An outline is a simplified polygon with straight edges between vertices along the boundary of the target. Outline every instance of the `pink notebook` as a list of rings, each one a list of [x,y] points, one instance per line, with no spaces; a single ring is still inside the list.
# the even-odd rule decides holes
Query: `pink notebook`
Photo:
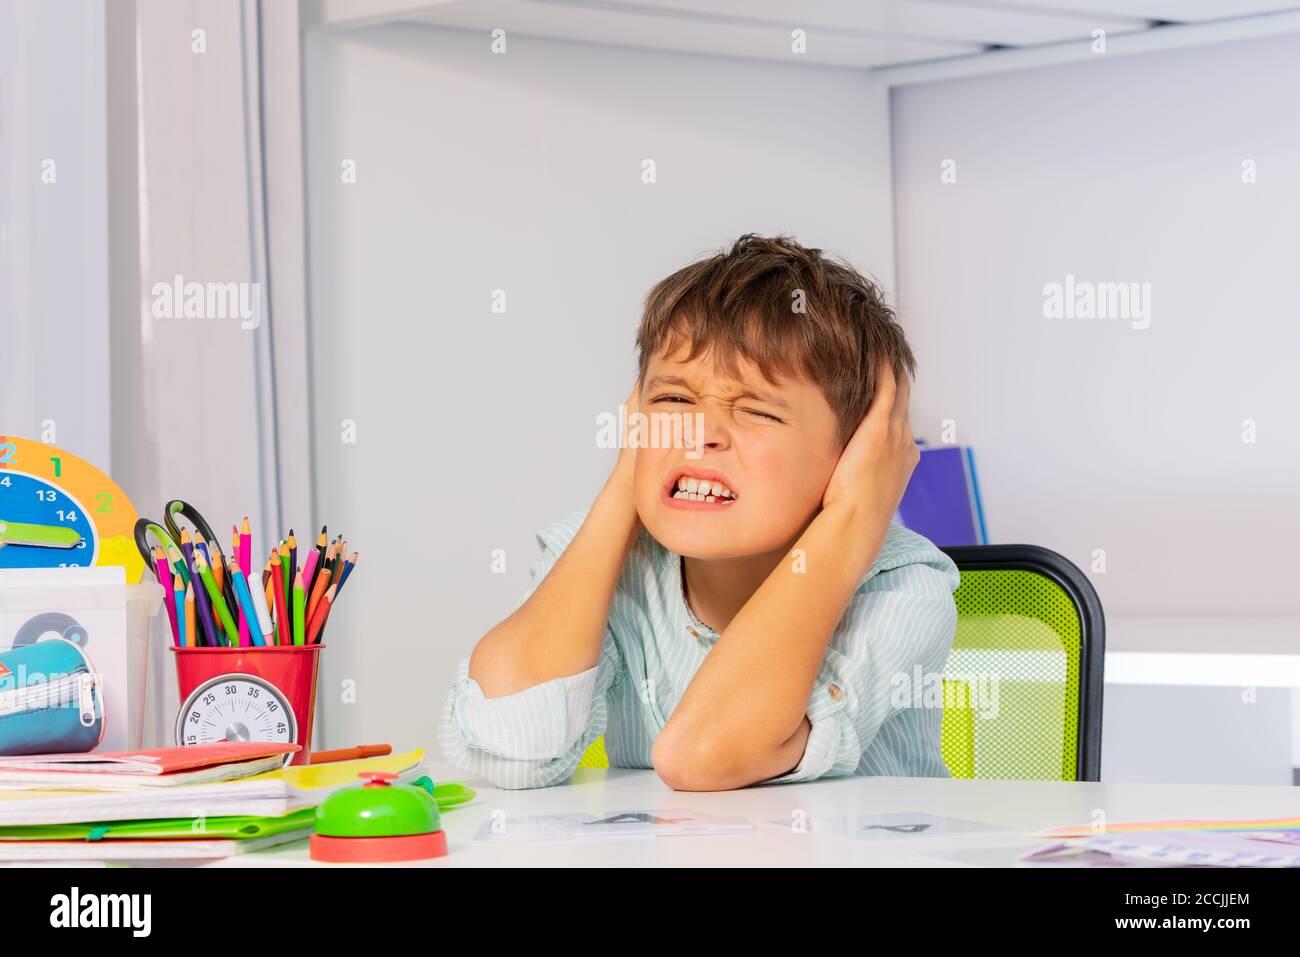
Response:
[[[223,742],[214,744],[114,752],[0,756],[0,787],[65,787],[74,784],[91,789],[129,787],[132,781],[145,786],[197,783],[236,779],[279,768],[285,755],[299,751],[301,746],[250,742]]]

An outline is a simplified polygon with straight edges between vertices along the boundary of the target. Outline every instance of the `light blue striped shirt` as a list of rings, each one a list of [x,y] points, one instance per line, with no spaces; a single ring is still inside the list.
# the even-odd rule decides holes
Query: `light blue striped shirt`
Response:
[[[667,550],[643,529],[626,562],[616,586],[599,663],[583,673],[551,680],[509,695],[488,699],[469,674],[469,657],[462,659],[441,714],[438,742],[447,761],[502,788],[533,788],[562,783],[572,775],[588,746],[602,734],[611,767],[652,768],[652,745],[719,635],[696,618],[684,597],[681,556]],[[961,578],[953,561],[925,537],[893,523],[873,565],[851,599],[834,632],[810,694],[807,712],[812,727],[803,757],[793,771],[761,783],[797,782],[838,775],[950,776],[939,750],[942,709],[926,703],[920,689],[900,695],[921,675],[932,681],[945,667],[958,620],[953,596]],[[526,601],[576,534],[586,516],[583,509],[536,533],[543,554],[531,568],[532,585],[522,601]]]

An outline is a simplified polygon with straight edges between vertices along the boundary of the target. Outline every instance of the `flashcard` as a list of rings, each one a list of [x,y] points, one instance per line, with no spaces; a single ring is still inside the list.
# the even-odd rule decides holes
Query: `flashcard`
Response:
[[[596,840],[615,838],[645,838],[716,835],[752,832],[754,828],[748,819],[737,817],[724,817],[681,809],[615,811],[599,816],[583,813],[513,816],[500,813],[491,816],[479,827],[475,841]]]
[[[865,840],[884,840],[998,829],[996,825],[979,822],[920,813],[900,812],[876,815],[869,815],[792,818],[770,822],[797,832],[819,833]]]

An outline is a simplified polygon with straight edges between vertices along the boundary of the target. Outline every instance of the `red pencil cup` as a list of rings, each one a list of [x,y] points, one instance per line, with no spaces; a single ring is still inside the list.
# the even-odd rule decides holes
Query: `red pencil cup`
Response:
[[[212,740],[229,739],[232,732],[242,739],[247,727],[230,732],[221,722],[231,716],[218,710],[208,713],[203,709],[223,707],[222,691],[215,687],[212,701],[196,700],[187,711],[186,703],[194,691],[214,679],[229,679],[228,687],[239,688],[239,680],[256,690],[257,703],[252,707],[279,709],[281,702],[291,710],[296,730],[294,741],[302,747],[289,762],[295,765],[309,765],[319,653],[325,646],[320,644],[253,647],[168,647],[176,656],[181,711],[177,719],[177,744],[183,743],[182,727],[195,710],[200,712],[203,723],[214,717],[218,724]],[[230,713],[243,719],[246,710]]]

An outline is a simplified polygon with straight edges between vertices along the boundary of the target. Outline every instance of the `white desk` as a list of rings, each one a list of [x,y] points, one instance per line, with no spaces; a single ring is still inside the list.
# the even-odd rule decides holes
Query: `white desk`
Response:
[[[831,779],[799,785],[768,785],[727,792],[673,792],[651,770],[579,770],[567,785],[517,792],[497,789],[430,761],[434,780],[467,780],[479,794],[474,801],[442,815],[451,850],[448,856],[419,866],[674,866],[1009,866],[1020,853],[1046,842],[1022,838],[1023,833],[1046,826],[1089,823],[1096,809],[1104,810],[1109,821],[1175,818],[1275,818],[1300,815],[1300,789],[1290,787],[992,781],[862,777]],[[748,817],[756,826],[752,833],[705,837],[494,843],[474,842],[479,825],[499,809],[510,815],[584,811],[598,815],[621,810],[686,808],[720,815]],[[765,822],[789,817],[797,808],[812,816],[916,812],[997,824],[1004,830],[933,836],[917,835],[871,841],[795,832]],[[305,840],[293,844],[216,862],[210,866],[357,866],[315,864],[309,860]]]

